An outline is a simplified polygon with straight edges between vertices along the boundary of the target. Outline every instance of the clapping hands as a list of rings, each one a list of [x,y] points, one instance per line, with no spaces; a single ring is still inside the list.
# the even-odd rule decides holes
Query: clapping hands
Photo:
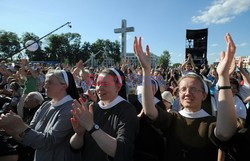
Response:
[[[0,120],[0,128],[4,129],[6,133],[15,137],[16,136],[22,132],[27,128],[27,126],[23,121],[21,117],[15,113],[11,111],[9,113],[3,114],[1,115]]]
[[[93,114],[93,104],[90,104],[89,108],[87,107],[86,102],[85,103],[81,97],[78,102],[78,100],[74,100],[73,105],[72,103],[73,109],[71,112],[73,116],[71,119],[71,122],[74,130],[77,134],[82,135],[84,134],[86,130],[90,130],[93,126],[94,125]]]

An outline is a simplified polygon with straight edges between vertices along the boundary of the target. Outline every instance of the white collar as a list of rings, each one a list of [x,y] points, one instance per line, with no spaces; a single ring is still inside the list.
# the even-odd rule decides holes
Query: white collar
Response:
[[[140,93],[137,97],[139,102],[142,104],[142,95]],[[154,100],[154,105],[158,103],[159,102],[161,101],[157,98],[155,96],[154,98],[153,102]]]
[[[210,116],[212,115],[210,115],[202,109],[198,110],[200,111],[194,112],[189,112],[184,109],[183,109],[180,111],[179,112],[183,117],[192,118],[200,118]]]
[[[56,103],[54,103],[51,101],[50,101],[52,105],[52,106],[56,107],[61,105],[69,101],[73,100],[73,99],[70,95],[66,95],[66,96]]]
[[[109,109],[116,105],[122,101],[126,100],[124,99],[120,96],[118,95],[113,101],[106,105],[103,105],[103,102],[101,101],[98,102],[99,107],[102,109]]]

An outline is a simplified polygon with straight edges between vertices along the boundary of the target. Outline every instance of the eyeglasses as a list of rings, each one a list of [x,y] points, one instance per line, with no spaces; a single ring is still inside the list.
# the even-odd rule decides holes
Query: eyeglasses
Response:
[[[193,94],[194,94],[198,92],[203,92],[203,90],[198,89],[194,87],[189,88],[183,87],[184,88],[180,88],[179,91],[180,94],[183,94],[187,92],[188,89],[190,93]]]
[[[168,102],[166,103],[172,104],[170,102],[164,99],[163,98],[163,102]]]

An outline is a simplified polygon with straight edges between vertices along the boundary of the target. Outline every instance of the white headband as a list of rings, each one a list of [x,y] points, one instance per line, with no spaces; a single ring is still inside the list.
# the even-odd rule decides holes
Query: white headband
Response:
[[[108,68],[113,71],[118,78],[119,83],[122,84],[122,80],[121,76],[117,70],[113,68]]]
[[[67,74],[65,70],[61,70],[62,73],[65,81],[66,85],[69,86],[69,82]]]
[[[206,94],[208,94],[208,87],[205,81],[204,81],[202,77],[197,74],[193,72],[189,72],[185,75],[195,75],[199,77],[200,78],[201,78],[204,88]]]

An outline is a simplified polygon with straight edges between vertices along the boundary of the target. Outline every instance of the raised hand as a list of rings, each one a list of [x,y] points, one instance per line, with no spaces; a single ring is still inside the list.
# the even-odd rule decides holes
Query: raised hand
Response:
[[[76,65],[76,68],[80,68],[80,69],[84,67],[83,61],[81,60],[80,60],[76,63],[75,67]]]
[[[86,103],[82,100],[84,99],[80,98],[78,103],[77,99],[76,101],[75,99],[72,105],[74,110],[75,111],[71,114],[73,114],[74,118],[76,118],[78,123],[85,129],[89,131],[93,126],[94,125],[93,114],[93,104],[90,105],[88,110]],[[82,129],[78,129],[81,130],[78,132],[81,132]]]
[[[192,59],[192,55],[189,53],[188,52],[187,59],[187,60],[191,60]]]
[[[243,62],[242,57],[240,57],[237,63],[237,67],[240,69],[244,68],[243,67]]]
[[[221,54],[221,58],[219,63],[217,67],[217,70],[218,76],[225,76],[229,77],[229,70],[235,54],[236,48],[236,47],[232,39],[232,38],[228,32],[225,37],[225,39],[227,46],[226,52],[223,51]]]
[[[149,48],[148,44],[146,47],[146,53],[144,53],[142,48],[141,41],[141,37],[140,37],[138,42],[137,37],[135,37],[134,40],[134,51],[143,68],[147,70],[151,70],[151,60]]]

